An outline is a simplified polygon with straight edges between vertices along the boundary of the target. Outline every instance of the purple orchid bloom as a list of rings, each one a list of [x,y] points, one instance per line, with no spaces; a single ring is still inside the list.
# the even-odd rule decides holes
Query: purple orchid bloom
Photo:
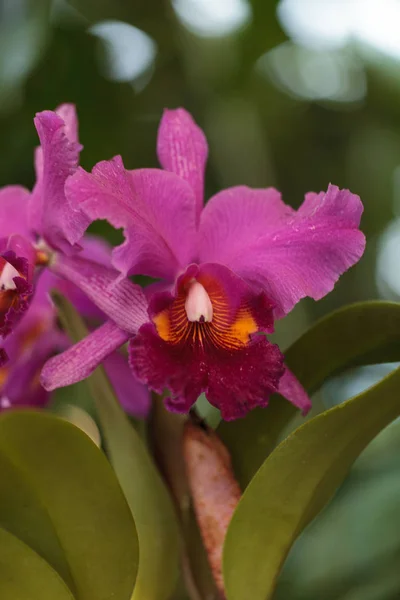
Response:
[[[107,219],[115,228],[124,228],[125,242],[113,251],[113,265],[122,274],[112,287],[114,300],[101,307],[111,320],[79,344],[49,361],[42,372],[42,383],[48,390],[85,378],[110,351],[130,337],[130,364],[137,377],[158,393],[169,390],[168,409],[186,413],[203,391],[225,420],[239,418],[256,406],[266,407],[270,393],[278,391],[306,413],[311,402],[299,382],[285,367],[282,353],[263,334],[272,332],[274,319],[284,317],[302,297],[309,296],[317,300],[330,292],[340,275],[359,260],[364,251],[365,239],[359,227],[363,206],[358,196],[330,184],[326,193],[309,193],[297,211],[284,204],[275,188],[253,189],[243,186],[227,189],[217,194],[203,207],[204,174],[208,150],[204,134],[184,109],[165,111],[158,134],[158,156],[163,169],[125,170],[120,156],[97,164],[91,174],[80,168],[66,181],[66,194],[72,206],[88,220]],[[136,274],[147,275],[162,280],[150,288],[148,314],[144,317],[141,302],[130,303],[123,289],[125,278]],[[57,269],[72,280],[71,271],[76,272],[76,259],[61,258]],[[94,279],[87,268],[80,271],[80,279]],[[95,303],[90,283],[85,286]],[[129,319],[129,328],[123,325]]]
[[[78,141],[76,112],[74,105],[64,104],[54,111],[44,111],[36,115],[35,122],[41,144],[34,154],[37,180],[32,193],[19,186],[6,186],[0,190],[0,337],[9,336],[0,352],[0,366],[10,361],[0,372],[0,389],[6,405],[42,405],[48,396],[39,383],[38,374],[46,359],[60,349],[59,339],[54,322],[54,310],[46,295],[55,286],[71,300],[84,316],[104,320],[104,313],[87,298],[75,285],[56,276],[51,270],[59,255],[79,254],[80,258],[78,264],[90,269],[95,279],[94,289],[106,302],[114,299],[108,290],[109,282],[115,280],[119,273],[111,266],[109,246],[103,241],[82,237],[90,221],[84,214],[71,207],[64,193],[65,180],[76,171],[81,146]],[[149,407],[149,391],[134,378],[122,356],[109,356],[105,364],[106,371],[115,382],[121,402],[127,411],[138,416],[145,416]],[[133,301],[141,301],[145,306],[145,301],[141,288],[126,281],[124,288],[126,297]],[[32,310],[28,309],[33,296]]]
[[[78,141],[78,126],[75,108],[72,104],[64,104],[54,111],[44,111],[37,114],[34,120],[41,144],[35,151],[35,165],[37,180],[32,193],[18,186],[8,186],[0,190],[0,234],[6,238],[0,241],[0,258],[4,258],[0,268],[3,272],[0,293],[0,318],[5,324],[5,332],[0,329],[0,335],[10,332],[16,316],[20,316],[29,304],[29,295],[32,291],[31,280],[35,265],[43,265],[51,268],[57,261],[57,256],[79,254],[82,248],[81,239],[91,220],[83,212],[71,206],[64,192],[64,188],[67,178],[75,173],[78,165],[79,154],[82,148]],[[92,264],[92,273],[96,273],[96,289],[104,302],[113,301],[113,294],[108,291],[109,281],[118,276],[116,269],[100,269],[96,272],[96,264]],[[140,287],[126,282],[123,286],[127,296],[133,301],[145,301]],[[12,266],[16,259],[25,267]],[[25,271],[30,276],[25,279],[27,285],[23,285]],[[22,299],[18,304],[16,297]],[[14,289],[14,296],[9,292]],[[79,287],[79,279],[75,282]],[[7,239],[12,236],[11,242]]]
[[[13,229],[18,216],[19,202],[27,202],[28,194],[23,188],[16,186],[10,186],[0,190],[0,339],[3,340],[9,335],[29,306],[33,290],[33,274],[35,258],[35,251],[27,237],[29,233],[23,223],[18,225],[17,229]],[[6,352],[1,348],[0,353],[0,364],[6,361]]]
[[[35,165],[37,181],[32,193],[19,186],[7,186],[0,191],[0,224],[1,234],[7,236],[0,241],[0,266],[2,273],[0,308],[0,334],[3,338],[10,333],[28,307],[32,296],[34,267],[43,261],[47,262],[52,251],[72,252],[68,234],[72,229],[75,239],[82,237],[88,223],[84,216],[70,209],[63,191],[66,178],[77,170],[80,147],[77,138],[77,123],[74,106],[66,104],[59,107],[55,112],[47,111],[37,114],[34,121],[42,145],[35,151]]]

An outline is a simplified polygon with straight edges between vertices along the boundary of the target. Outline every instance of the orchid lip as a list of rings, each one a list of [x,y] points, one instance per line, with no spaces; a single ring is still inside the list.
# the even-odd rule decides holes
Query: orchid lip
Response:
[[[211,322],[213,317],[213,306],[209,296],[206,290],[202,284],[195,280],[193,280],[190,285],[185,304],[185,309],[187,317],[190,322]]]

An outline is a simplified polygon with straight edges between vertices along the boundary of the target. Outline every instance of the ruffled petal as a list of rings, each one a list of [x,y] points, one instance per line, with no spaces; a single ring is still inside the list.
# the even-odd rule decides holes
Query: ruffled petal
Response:
[[[263,336],[256,336],[250,344],[231,353],[221,350],[216,350],[208,355],[200,355],[193,353],[191,347],[175,349],[169,344],[160,339],[154,326],[149,323],[142,327],[139,333],[130,343],[130,361],[134,372],[140,380],[159,393],[167,389],[171,394],[166,401],[167,408],[174,412],[186,413],[203,391],[207,395],[208,402],[220,409],[223,420],[233,420],[244,416],[253,408],[267,406],[270,394],[278,391],[278,385],[282,370],[283,359],[278,347],[272,344]]]
[[[98,163],[90,174],[81,169],[67,181],[66,192],[73,206],[83,211],[91,220],[106,219],[116,228],[123,227],[126,241],[113,252],[113,264],[123,275],[141,274],[173,281],[178,273],[193,258],[195,238],[195,217],[193,193],[188,184],[175,175],[158,169],[142,169],[134,171],[125,170],[120,156],[111,160]]]
[[[178,281],[175,296],[167,292],[155,293],[150,301],[149,312],[152,322],[142,326],[138,334],[130,343],[130,364],[138,379],[160,394],[166,389],[172,394],[165,403],[169,409],[178,412],[186,412],[203,391],[209,402],[220,409],[224,419],[229,420],[243,416],[255,406],[266,406],[270,394],[278,389],[278,382],[284,370],[283,357],[278,347],[270,343],[260,332],[273,330],[272,306],[263,293],[257,294],[241,279],[222,265],[206,264],[200,266],[191,265]],[[208,312],[205,319],[201,315],[194,321],[189,318],[187,301],[194,284],[201,286],[201,299],[207,294],[212,305],[212,314]]]
[[[0,337],[4,338],[10,334],[22,317],[28,308],[32,298],[33,289],[32,282],[34,264],[35,256],[35,252],[29,241],[23,237],[18,235],[14,235],[0,240]]]
[[[20,186],[6,186],[0,190],[0,237],[6,237],[13,234],[18,234],[26,237],[30,237],[30,233],[28,224],[27,211],[30,194],[28,190]]]
[[[284,373],[279,382],[279,389],[278,387],[279,394],[288,400],[295,406],[301,410],[304,416],[308,413],[312,406],[311,400],[304,388],[292,372],[286,367]]]
[[[276,190],[252,190],[243,186],[226,190],[213,197],[202,212],[200,228],[200,259],[206,261],[215,261],[226,265],[245,279],[263,290],[276,304],[275,316],[281,317],[288,313],[302,297],[309,296],[317,300],[331,291],[338,277],[361,258],[365,245],[365,237],[358,228],[363,208],[360,198],[347,190],[341,190],[331,184],[325,194],[308,194],[302,206],[296,211],[285,205]]]
[[[204,133],[196,124],[191,116],[186,110],[181,108],[174,110],[165,109],[159,128],[157,144],[157,151],[160,163],[164,169],[173,172],[189,183],[194,192],[196,203],[196,218],[198,223],[203,204],[204,184],[204,175],[208,152],[207,142]]]
[[[130,369],[127,359],[118,352],[113,352],[104,360],[103,365],[118,399],[125,411],[137,418],[144,418],[148,415],[151,404],[150,394],[148,388],[138,381]]]
[[[64,387],[82,380],[89,376],[95,369],[106,357],[125,343],[129,337],[127,333],[118,328],[111,320],[107,322],[76,344],[64,352],[48,360],[44,366],[41,375],[41,383],[46,390],[50,391],[60,387]]]
[[[66,179],[75,172],[78,165],[79,155],[82,147],[77,140],[77,122],[75,108],[71,105],[62,105],[55,112],[45,111],[37,114],[34,120],[41,144],[41,148],[37,150],[35,157],[37,173],[37,182],[30,199],[29,216],[31,227],[39,234],[53,247],[67,253],[71,252],[71,247],[81,238],[89,223],[87,217],[82,213],[71,208],[65,196],[64,187]]]
[[[147,302],[141,287],[126,279],[118,279],[118,272],[95,262],[76,257],[68,257],[59,255],[51,267],[54,273],[63,277],[83,291],[92,302],[121,328],[130,333],[136,333],[142,324],[148,320],[147,309]]]

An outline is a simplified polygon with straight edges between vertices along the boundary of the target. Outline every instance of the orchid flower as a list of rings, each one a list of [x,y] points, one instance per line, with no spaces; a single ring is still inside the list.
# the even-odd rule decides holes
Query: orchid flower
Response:
[[[64,104],[54,111],[44,111],[37,114],[34,120],[41,144],[35,151],[35,165],[37,181],[32,192],[18,186],[7,186],[0,190],[0,336],[3,338],[10,333],[29,305],[33,289],[34,266],[51,267],[58,255],[81,254],[82,246],[82,237],[91,220],[84,213],[71,207],[65,195],[64,186],[68,177],[75,173],[78,165],[79,154],[82,148],[78,141],[78,124],[74,105]],[[115,269],[101,267],[97,275],[96,282],[99,293],[106,301],[114,296],[107,293],[109,282],[119,275]],[[129,296],[131,301],[145,302],[140,287],[126,282],[124,286],[125,294]],[[92,265],[92,272],[96,272],[96,261]],[[5,359],[4,350],[1,358]]]
[[[81,149],[77,139],[77,122],[73,105],[66,104],[59,107],[56,112],[45,111],[35,116],[35,123],[41,143],[35,154],[35,165],[37,180],[32,193],[19,186],[7,186],[0,191],[0,233],[5,236],[0,243],[2,279],[0,311],[1,318],[0,331],[2,338],[9,334],[29,305],[33,289],[34,265],[48,261],[50,248],[63,251],[71,251],[71,245],[68,241],[68,233],[72,228],[76,238],[81,237],[87,226],[87,221],[83,215],[69,209],[63,189],[66,178],[74,172],[78,165],[79,153]]]
[[[10,186],[0,190],[0,340],[4,340],[11,332],[26,311],[30,303],[33,290],[33,274],[35,259],[35,252],[30,242],[26,237],[28,233],[24,223],[24,215],[18,215],[20,201],[25,203],[25,210],[28,194],[22,187]],[[7,361],[7,355],[3,347],[0,351],[0,365]],[[15,222],[19,222],[15,230]]]
[[[44,111],[37,114],[34,120],[41,144],[35,151],[35,163],[37,180],[32,193],[19,186],[6,186],[0,190],[0,333],[4,347],[0,352],[0,408],[19,405],[44,405],[48,395],[40,385],[38,375],[46,359],[60,349],[68,346],[64,342],[60,347],[60,336],[56,329],[54,308],[47,296],[50,289],[57,287],[71,300],[83,315],[104,321],[104,313],[89,300],[75,285],[61,279],[50,270],[58,255],[79,254],[81,263],[91,268],[91,272],[97,273],[96,288],[106,299],[108,283],[119,275],[111,265],[110,247],[102,240],[83,235],[89,222],[88,218],[70,207],[64,192],[65,180],[77,169],[79,153],[82,148],[78,141],[76,112],[73,105],[64,104],[55,111]],[[115,383],[117,394],[127,411],[138,416],[146,414],[149,404],[148,390],[138,382],[128,368],[126,360],[120,354],[113,354],[105,363],[106,370]],[[125,291],[132,301],[136,299],[145,301],[140,287],[126,282]]]
[[[187,412],[203,391],[225,420],[239,418],[256,406],[266,407],[270,393],[278,391],[306,413],[311,402],[297,379],[286,369],[279,347],[269,342],[265,334],[273,331],[274,319],[284,317],[302,297],[308,296],[318,300],[330,292],[340,275],[359,260],[364,251],[365,239],[359,228],[363,206],[358,196],[330,184],[326,193],[309,193],[297,211],[284,204],[276,189],[251,189],[245,186],[235,187],[216,193],[203,208],[204,174],[208,150],[204,134],[184,109],[165,111],[158,133],[158,156],[163,169],[125,170],[121,157],[98,163],[90,174],[80,168],[67,180],[64,192],[82,220],[106,219],[116,228],[124,228],[125,242],[113,250],[113,265],[121,274],[110,288],[114,301],[106,303],[92,291],[90,268],[77,270],[76,258],[60,257],[55,268],[61,274],[85,288],[95,303],[100,301],[110,321],[76,346],[49,361],[42,372],[42,384],[49,390],[84,378],[116,347],[130,336],[130,365],[137,378],[159,394],[168,389],[167,407],[172,411]],[[148,311],[144,317],[141,301],[132,302],[123,289],[128,277],[137,274],[146,275],[161,280],[148,290]]]

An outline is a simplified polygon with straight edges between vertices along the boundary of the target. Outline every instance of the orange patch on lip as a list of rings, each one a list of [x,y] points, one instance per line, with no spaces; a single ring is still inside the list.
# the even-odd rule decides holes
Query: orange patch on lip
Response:
[[[233,320],[227,298],[217,281],[207,277],[197,279],[206,289],[213,307],[213,317],[211,322],[192,322],[188,320],[185,308],[185,303],[188,286],[182,285],[171,305],[153,317],[153,321],[156,327],[158,335],[165,341],[174,345],[188,343],[202,346],[209,345],[222,349],[235,350],[247,345],[250,340],[250,335],[259,329],[247,305],[240,307]]]
[[[248,308],[243,308],[239,310],[239,311],[234,322],[232,324],[230,328],[230,335],[235,338],[241,341],[245,345],[249,342],[251,334],[257,332],[258,328],[257,324]]]
[[[10,309],[18,302],[18,293],[14,290],[5,290],[0,292],[0,325],[3,325],[7,314]]]
[[[9,370],[7,367],[4,367],[0,368],[0,388],[1,386],[2,388],[6,381],[8,376]]]
[[[153,321],[156,327],[158,334],[163,340],[168,342],[172,341],[170,333],[170,326],[169,309],[166,309],[153,317]]]

